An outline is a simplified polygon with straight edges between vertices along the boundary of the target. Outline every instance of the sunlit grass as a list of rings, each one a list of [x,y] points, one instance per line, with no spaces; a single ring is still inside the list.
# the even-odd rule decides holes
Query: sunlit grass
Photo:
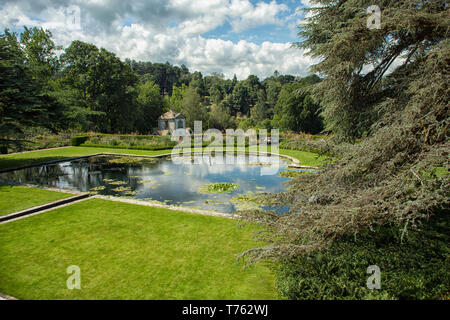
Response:
[[[236,220],[179,212],[96,199],[86,201],[0,226],[0,292],[22,299],[277,299],[272,272],[267,265],[259,264],[243,270],[235,255],[257,245],[252,238],[252,229],[238,228]],[[66,272],[67,266],[78,265],[81,270],[81,290],[67,290],[66,281],[69,276]]]
[[[30,208],[66,198],[73,196],[72,194],[51,191],[35,188],[30,188],[22,186],[16,186],[0,185],[0,216],[1,216],[20,211]]]

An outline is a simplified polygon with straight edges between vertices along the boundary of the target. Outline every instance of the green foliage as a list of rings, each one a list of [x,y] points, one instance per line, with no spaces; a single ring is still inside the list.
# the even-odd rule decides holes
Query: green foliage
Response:
[[[182,112],[186,119],[186,126],[194,129],[194,121],[201,121],[208,122],[208,114],[206,109],[203,105],[201,100],[201,96],[198,94],[197,89],[193,87],[189,87],[186,92],[183,98],[182,103]]]
[[[319,105],[314,102],[308,90],[308,86],[303,82],[297,82],[285,85],[281,91],[274,109],[274,118],[272,122],[272,126],[285,130],[291,130],[297,132],[303,132],[317,134],[323,130],[322,120],[319,114]]]
[[[153,128],[157,127],[157,120],[160,115],[164,113],[164,105],[163,100],[160,94],[160,89],[157,84],[149,81],[143,84],[139,84],[137,87],[138,94],[137,99],[137,116],[135,128],[141,133],[151,133]]]
[[[158,162],[160,160],[156,159],[141,157],[135,157],[121,156],[119,157],[109,158],[108,163],[112,164],[116,164],[125,165],[132,167],[139,167],[143,165],[152,165]]]
[[[173,66],[168,63],[137,62],[127,59],[124,63],[112,53],[104,49],[99,49],[95,45],[76,40],[71,43],[58,58],[56,51],[62,49],[53,42],[51,31],[25,27],[18,42],[17,36],[6,31],[2,37],[9,45],[10,57],[2,56],[2,64],[10,68],[2,73],[4,89],[4,101],[21,101],[29,109],[42,110],[52,121],[34,116],[24,116],[24,120],[18,124],[18,119],[2,118],[4,140],[1,144],[17,149],[21,149],[21,127],[46,127],[55,132],[70,129],[75,132],[83,132],[92,131],[110,133],[121,133],[138,132],[142,134],[151,133],[156,127],[158,118],[168,107],[182,113],[188,118],[188,126],[192,127],[195,120],[202,120],[205,128],[236,128],[235,116],[251,119],[242,123],[240,127],[272,128],[272,124],[279,124],[271,121],[273,116],[273,109],[283,86],[298,81],[294,76],[276,74],[261,82],[257,76],[251,74],[246,80],[225,79],[224,75],[214,73],[205,77],[199,72],[190,73],[186,66]],[[4,109],[18,118],[18,110],[22,108],[17,103],[15,111]],[[37,120],[29,123],[32,118]],[[5,132],[7,125],[9,132]],[[294,111],[293,118],[297,117]]]
[[[169,98],[168,101],[169,108],[175,111],[180,112],[182,109],[182,101],[185,94],[188,88],[184,83],[179,87],[173,85],[172,94]]]
[[[134,124],[138,114],[135,109],[136,103],[136,91],[134,87],[138,80],[137,76],[128,65],[122,62],[112,53],[104,49],[99,50],[95,46],[78,41],[74,41],[65,51],[61,58],[64,68],[64,77],[60,83],[71,88],[73,106],[76,109],[83,108],[90,111],[87,115],[90,129],[105,132],[129,132],[134,129]]]
[[[59,62],[54,50],[62,49],[56,46],[52,39],[52,35],[50,31],[41,29],[34,27],[30,29],[25,26],[23,31],[20,35],[20,43],[23,47],[23,51],[26,59],[35,79],[41,81],[41,85],[45,86],[51,77],[55,74],[59,67]]]
[[[38,127],[43,127],[55,131],[63,127],[63,115],[64,107],[44,89],[41,82],[34,78],[33,65],[27,61],[25,52],[28,48],[19,45],[16,34],[12,34],[6,29],[5,33],[0,35],[0,145],[7,146],[19,146],[23,144],[23,136],[25,128]]]
[[[319,7],[311,10],[311,18],[301,26],[299,35],[304,41],[296,45],[301,48],[309,48],[311,57],[320,57],[320,62],[313,67],[313,71],[324,75],[324,80],[315,89],[315,96],[323,102],[323,113],[327,129],[336,133],[349,140],[362,137],[379,118],[380,113],[394,111],[392,107],[380,111],[379,104],[384,101],[388,104],[390,99],[396,100],[396,95],[412,78],[406,72],[402,81],[389,84],[385,76],[400,64],[408,67],[402,71],[413,70],[415,65],[433,48],[448,37],[448,2],[437,0],[416,2],[412,1],[379,1],[375,3],[369,1],[353,0],[338,2],[330,0],[324,1],[311,0],[315,3],[320,3]],[[382,22],[381,29],[370,30],[367,26],[366,8],[377,3],[382,9]]]
[[[448,214],[440,220],[432,220],[425,229],[421,231],[410,232],[402,241],[399,230],[395,227],[379,229],[376,233],[372,232],[366,232],[356,237],[345,237],[334,243],[330,248],[303,256],[280,261],[277,268],[277,286],[281,295],[289,299],[409,299],[448,299],[450,290],[450,277],[448,271],[450,267],[450,228]],[[371,290],[367,288],[366,283],[369,276],[366,272],[369,265],[377,265],[381,271],[381,290]]]
[[[243,115],[249,115],[251,104],[251,98],[250,94],[249,89],[244,83],[240,82],[234,87],[234,88],[232,96],[232,114],[235,115],[239,113]]]
[[[312,173],[308,171],[292,170],[286,170],[280,173],[279,172],[279,176],[291,178],[299,176],[306,174],[312,174]]]
[[[322,5],[312,10],[313,16],[302,27],[300,34],[304,40],[300,46],[309,49],[312,56],[321,59],[312,71],[322,74],[324,79],[312,87],[313,98],[320,101],[326,126],[335,136],[331,139],[319,141],[293,141],[297,146],[316,147],[338,157],[320,170],[317,175],[303,175],[293,179],[290,189],[286,193],[265,196],[277,207],[290,206],[290,211],[282,216],[260,210],[250,210],[240,213],[244,220],[261,223],[265,229],[257,235],[268,244],[242,254],[255,261],[265,258],[275,258],[287,267],[281,290],[292,297],[320,297],[375,298],[431,298],[448,299],[448,226],[448,209],[450,202],[450,177],[437,172],[434,168],[449,168],[448,152],[450,146],[448,102],[450,98],[448,61],[450,57],[448,6],[441,1],[429,1],[418,3],[411,1],[383,1],[382,27],[378,30],[367,29],[365,9],[373,3],[366,1],[313,1]],[[361,272],[371,264],[381,264],[387,274],[386,292],[371,295],[361,287]],[[301,281],[290,266],[291,259],[299,259],[293,263],[305,268]],[[319,252],[326,257],[318,262],[306,262],[308,257],[320,257]],[[371,262],[376,259],[374,252],[379,254],[379,262]],[[374,230],[369,236],[366,230]],[[351,237],[358,237],[353,243]]]
[[[237,184],[233,183],[216,183],[212,184],[208,184],[200,187],[199,191],[203,193],[227,193],[231,192],[240,188],[241,187]]]
[[[246,131],[251,128],[255,127],[255,125],[254,121],[250,118],[236,118],[236,121],[238,129],[242,129],[242,130]]]
[[[173,148],[177,143],[171,140],[170,136],[161,137],[161,136],[130,135],[113,135],[99,134],[95,134],[90,136],[87,140],[82,143],[82,146],[88,147],[92,147],[101,148],[101,147],[110,148],[131,149],[136,150],[164,150]]]
[[[209,127],[224,131],[224,130],[229,129],[235,129],[235,122],[233,117],[228,114],[221,105],[212,104],[211,109],[209,123]]]
[[[140,77],[142,82],[152,81],[159,86],[161,95],[165,97],[166,96],[171,95],[175,86],[180,87],[183,85],[188,85],[192,79],[188,69],[185,65],[177,66],[171,66],[168,62],[164,64],[147,62],[136,62],[136,61],[127,59],[126,62]]]
[[[72,146],[78,146],[86,142],[90,137],[88,136],[75,136],[70,138],[70,142]]]

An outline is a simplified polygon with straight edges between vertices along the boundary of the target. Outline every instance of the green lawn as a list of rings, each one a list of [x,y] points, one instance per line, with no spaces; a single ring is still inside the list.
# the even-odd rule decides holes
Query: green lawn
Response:
[[[309,152],[303,151],[284,149],[279,149],[279,153],[283,155],[285,155],[293,157],[299,160],[300,164],[300,165],[311,166],[320,166],[324,164],[326,157],[324,156],[319,156],[318,154]],[[270,149],[269,147],[269,151],[270,153]]]
[[[26,153],[0,156],[0,169],[5,169],[14,167],[39,163],[43,163],[54,160],[61,160],[66,158],[91,155],[92,154],[105,152],[109,153],[143,155],[148,155],[152,156],[170,153],[172,150],[145,151],[145,150],[117,149],[86,147],[70,147],[66,148],[49,150],[42,150]],[[297,158],[300,162],[301,165],[319,166],[323,163],[324,157],[318,158],[318,154],[302,151],[280,149],[279,153]],[[270,153],[270,148],[267,149]]]
[[[21,299],[277,299],[273,275],[268,265],[259,264],[243,270],[234,255],[255,246],[251,230],[237,227],[237,222],[230,219],[178,212],[96,199],[91,199],[76,204],[9,223],[0,225],[0,291]],[[81,270],[81,290],[68,290],[66,286],[66,267],[77,264]]]
[[[72,194],[61,193],[35,188],[31,188],[20,186],[14,186],[0,185],[0,216],[6,215],[12,213],[44,204],[73,196]]]

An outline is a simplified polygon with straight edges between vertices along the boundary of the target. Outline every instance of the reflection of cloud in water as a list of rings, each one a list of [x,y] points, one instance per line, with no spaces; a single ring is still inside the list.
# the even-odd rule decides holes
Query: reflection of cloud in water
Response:
[[[172,158],[172,163],[178,166],[185,168],[184,172],[188,171],[189,173],[192,167],[196,169],[195,171],[201,176],[209,174],[224,174],[240,170],[241,173],[246,173],[249,166],[260,166],[260,175],[277,175],[279,168],[284,167],[288,165],[288,161],[284,160],[277,156],[272,156],[240,155],[236,156],[232,154],[227,154],[223,156],[218,156],[210,157],[212,156],[196,157],[195,163],[193,157],[179,157],[178,159]],[[197,170],[198,166],[202,170]]]

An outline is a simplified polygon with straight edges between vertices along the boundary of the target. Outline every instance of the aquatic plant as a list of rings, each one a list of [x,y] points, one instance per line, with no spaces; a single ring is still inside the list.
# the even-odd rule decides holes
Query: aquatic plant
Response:
[[[101,191],[105,189],[107,187],[103,186],[100,186],[92,188],[91,187],[90,191],[95,191],[93,192],[97,191]]]
[[[154,164],[158,162],[158,159],[139,157],[134,157],[120,156],[122,157],[117,157],[108,160],[108,163],[113,164],[123,164],[131,166],[135,166],[148,165]]]
[[[231,192],[240,188],[241,187],[237,184],[233,183],[216,183],[212,184],[209,184],[199,187],[199,192],[202,193],[226,193]]]
[[[128,182],[121,181],[117,181],[113,180],[113,181],[108,182],[108,184],[113,185],[126,185],[127,183]]]
[[[314,174],[310,171],[306,171],[292,170],[287,170],[280,173],[279,172],[279,176],[284,177],[292,178],[295,177],[307,174]]]
[[[131,192],[131,188],[129,187],[117,187],[119,188],[112,189],[112,191],[117,192]]]

